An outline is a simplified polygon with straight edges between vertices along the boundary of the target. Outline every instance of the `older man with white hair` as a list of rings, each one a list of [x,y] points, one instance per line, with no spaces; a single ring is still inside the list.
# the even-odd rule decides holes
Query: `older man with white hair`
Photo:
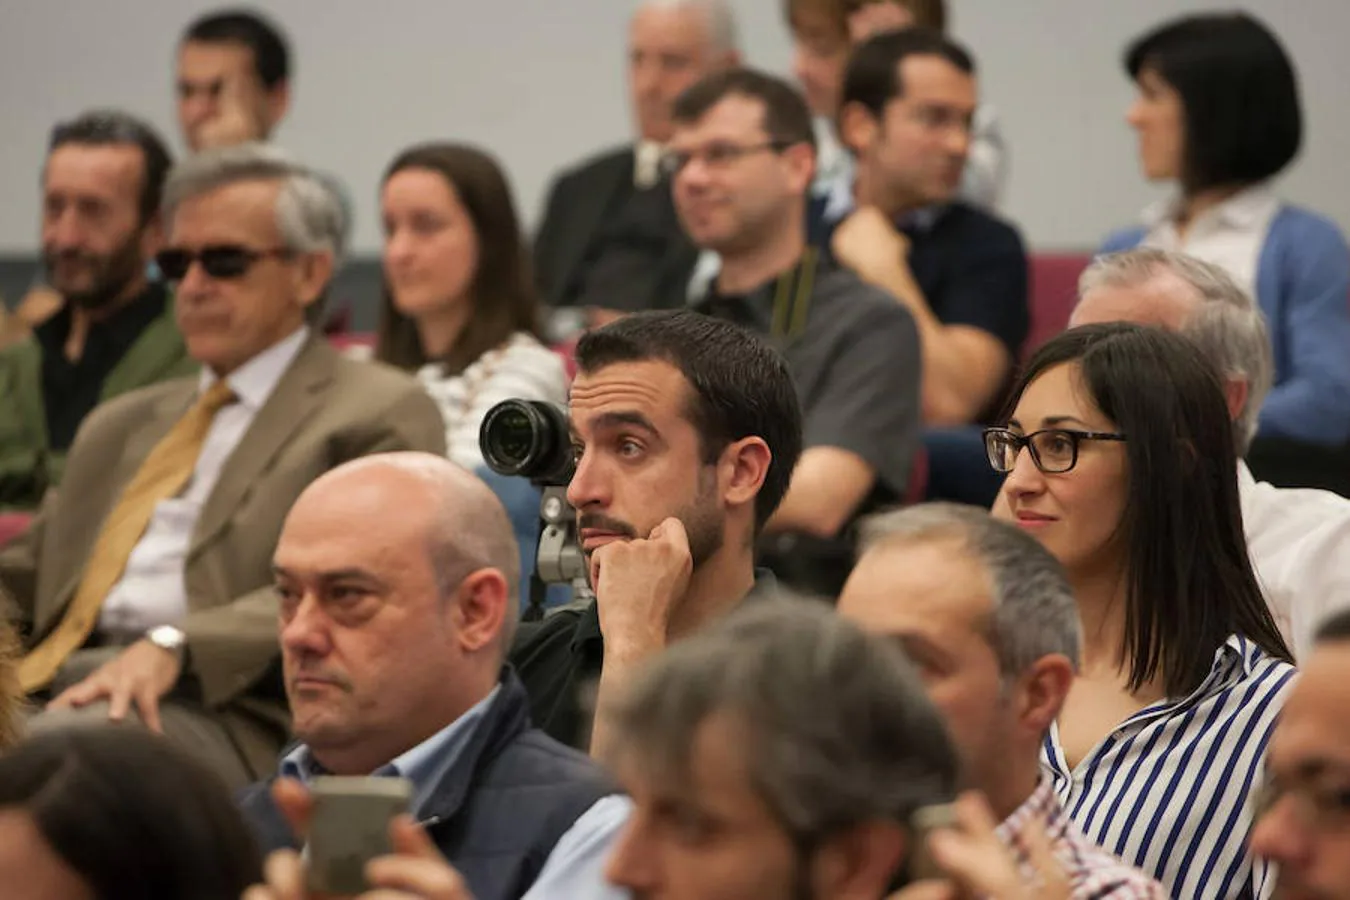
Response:
[[[682,306],[698,252],[682,232],[671,201],[669,181],[661,170],[666,144],[673,132],[672,105],[681,92],[705,76],[739,64],[735,22],[727,0],[646,0],[637,7],[628,25],[628,85],[636,134],[634,141],[576,164],[557,176],[549,192],[542,223],[536,235],[534,261],[542,298],[554,309],[571,307],[574,321],[598,324],[612,317],[612,312]]]
[[[340,202],[325,179],[271,146],[247,144],[197,154],[171,172],[165,191],[166,244],[156,257],[160,271],[174,286],[174,313],[189,354],[202,365],[201,374],[130,392],[96,408],[85,421],[70,451],[62,489],[45,503],[28,533],[0,553],[0,602],[7,593],[18,609],[25,653],[18,666],[22,688],[47,709],[29,723],[32,729],[137,718],[204,757],[229,783],[242,786],[270,769],[289,730],[276,636],[277,598],[272,586],[271,555],[289,505],[312,479],[350,459],[387,450],[445,451],[443,422],[436,406],[414,380],[387,368],[346,360],[307,327],[306,312],[321,300],[341,252],[346,225]]]
[[[1251,297],[1220,268],[1185,255],[1153,249],[1141,249],[1099,257],[1081,276],[1078,301],[1069,326],[1124,320],[1178,331],[1194,341],[1224,380],[1239,455],[1245,455],[1256,432],[1261,405],[1273,381],[1272,350],[1263,316]],[[1240,462],[1238,475],[1243,517],[1250,554],[1277,623],[1299,659],[1310,651],[1316,626],[1334,611],[1350,608],[1350,501],[1324,490],[1282,488],[1256,481],[1245,462]]]

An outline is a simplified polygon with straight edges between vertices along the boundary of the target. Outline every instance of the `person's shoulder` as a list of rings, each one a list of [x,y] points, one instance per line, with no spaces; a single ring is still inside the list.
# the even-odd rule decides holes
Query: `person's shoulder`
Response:
[[[948,204],[939,215],[934,226],[934,232],[946,231],[962,239],[988,246],[1016,248],[1020,253],[1024,246],[1020,231],[1014,223],[990,211],[961,200]]]
[[[832,322],[832,331],[858,335],[876,330],[913,332],[917,337],[917,327],[910,312],[885,290],[863,280],[849,268],[831,265],[818,275],[818,295],[822,301],[819,314]]]
[[[631,162],[634,150],[631,144],[613,146],[585,157],[565,167],[559,172],[554,181],[555,190],[565,185],[585,181],[599,173],[603,173]]]
[[[510,660],[519,672],[527,671],[530,663],[543,653],[551,655],[560,651],[571,652],[571,643],[580,625],[582,617],[586,610],[586,605],[571,603],[547,610],[541,619],[529,622],[523,622],[518,625],[510,653]],[[523,673],[522,679],[527,680]]]
[[[1291,204],[1281,204],[1271,225],[1271,237],[1278,239],[1282,238],[1290,249],[1315,252],[1331,247],[1343,252],[1347,246],[1345,236],[1338,224],[1329,217],[1304,207]]]
[[[162,402],[182,397],[185,401],[195,393],[199,380],[196,374],[182,376],[154,383],[125,392],[95,406],[84,421],[80,430],[93,432],[118,423],[143,423],[142,417],[153,412]]]
[[[1147,229],[1139,224],[1114,231],[1108,235],[1099,248],[1097,252],[1103,254],[1123,252],[1135,249],[1142,243],[1147,234]]]
[[[332,367],[334,379],[344,396],[353,395],[369,401],[396,401],[405,397],[425,392],[421,384],[414,375],[378,361],[356,359],[328,347],[323,353],[324,357],[323,364]]]

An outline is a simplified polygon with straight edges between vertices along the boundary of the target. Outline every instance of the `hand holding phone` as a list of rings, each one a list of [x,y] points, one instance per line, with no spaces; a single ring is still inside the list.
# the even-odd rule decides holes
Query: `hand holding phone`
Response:
[[[390,840],[390,823],[395,817],[408,811],[412,790],[411,782],[403,778],[380,777],[343,777],[327,776],[313,779],[310,786],[313,803],[306,851],[308,859],[306,884],[309,891],[340,895],[356,895],[369,888],[365,875],[366,864],[372,859],[390,854],[394,849]]]

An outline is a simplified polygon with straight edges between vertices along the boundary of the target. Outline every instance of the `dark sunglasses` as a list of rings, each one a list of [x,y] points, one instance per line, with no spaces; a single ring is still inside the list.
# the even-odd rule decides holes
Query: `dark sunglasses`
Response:
[[[179,281],[185,278],[194,261],[200,263],[205,273],[212,278],[225,279],[240,277],[259,260],[269,257],[288,258],[293,252],[285,248],[254,249],[238,245],[223,244],[206,246],[197,251],[178,248],[168,248],[156,254],[155,261],[162,275],[170,281]]]

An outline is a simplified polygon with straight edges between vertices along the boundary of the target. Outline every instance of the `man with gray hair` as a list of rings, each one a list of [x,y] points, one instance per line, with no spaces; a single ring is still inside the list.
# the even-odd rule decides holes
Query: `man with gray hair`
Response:
[[[896,639],[919,668],[929,695],[945,719],[964,764],[969,785],[984,793],[999,824],[997,832],[1027,876],[1033,873],[1026,829],[1039,822],[1069,883],[1072,898],[1166,898],[1162,885],[1089,841],[1062,809],[1053,785],[1040,771],[1040,747],[1063,707],[1080,661],[1081,625],[1073,593],[1059,564],[1034,538],[974,507],[934,502],[874,516],[863,523],[861,556],[838,601],[839,613],[873,633]]]
[[[683,900],[754,897],[763,900],[881,898],[900,882],[911,845],[910,819],[919,808],[952,800],[957,788],[958,761],[936,712],[925,697],[919,675],[892,643],[869,635],[833,614],[827,605],[782,597],[738,610],[718,624],[674,646],[646,668],[620,701],[606,708],[610,726],[609,762],[634,801],[634,810],[608,863],[609,880],[638,896]]]
[[[1272,385],[1274,367],[1268,331],[1260,311],[1249,294],[1219,267],[1186,255],[1154,249],[1140,249],[1098,257],[1081,276],[1078,303],[1068,324],[1072,326],[1114,321],[1126,321],[1166,328],[1192,339],[1223,380],[1240,458],[1246,455],[1255,436],[1262,404]],[[1238,475],[1243,518],[1250,555],[1277,624],[1298,659],[1310,651],[1317,624],[1335,611],[1350,608],[1350,501],[1325,490],[1282,488],[1256,480],[1246,462],[1240,461]]]
[[[525,687],[504,661],[518,615],[519,556],[511,524],[493,492],[479,478],[439,455],[394,452],[356,459],[321,476],[299,496],[287,517],[273,557],[284,677],[298,743],[280,759],[280,777],[246,791],[240,803],[266,850],[294,851],[301,845],[311,799],[305,785],[317,775],[401,777],[413,783],[409,811],[477,900],[514,900],[523,896],[603,898],[603,856],[630,809],[594,761],[532,727]],[[300,862],[287,851],[268,868]]]
[[[543,218],[534,240],[535,272],[543,301],[553,309],[571,307],[569,314],[555,317],[555,330],[567,330],[578,324],[601,325],[616,313],[683,306],[697,251],[681,230],[661,166],[673,130],[672,109],[676,97],[704,76],[739,64],[735,23],[728,0],[641,0],[628,24],[628,83],[636,140],[581,162],[560,174],[549,189]]]
[[[47,709],[29,723],[35,729],[136,718],[200,754],[234,786],[248,783],[270,768],[289,731],[275,630],[277,602],[271,579],[271,555],[287,509],[310,480],[346,460],[381,451],[411,448],[444,454],[444,426],[436,406],[411,378],[381,367],[345,360],[306,326],[306,310],[320,300],[340,256],[346,225],[338,200],[324,179],[275,148],[249,143],[195,155],[172,172],[165,189],[166,247],[156,255],[160,270],[174,285],[175,320],[202,373],[125,394],[91,412],[70,451],[63,488],[46,502],[27,534],[0,553],[0,587],[17,605],[26,652],[18,667],[24,691]]]

